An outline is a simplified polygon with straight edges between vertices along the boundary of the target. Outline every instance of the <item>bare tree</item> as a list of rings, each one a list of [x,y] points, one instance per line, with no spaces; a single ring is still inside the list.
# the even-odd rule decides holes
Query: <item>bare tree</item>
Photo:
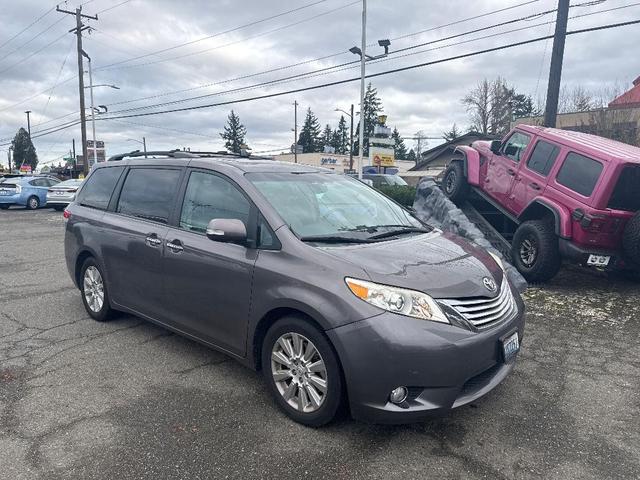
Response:
[[[502,135],[508,131],[510,127],[511,118],[513,111],[513,100],[516,95],[514,89],[510,87],[502,77],[498,77],[492,81],[485,79],[479,82],[474,89],[469,92],[462,100],[470,116],[471,124],[471,129],[484,134]]]
[[[486,78],[477,84],[475,88],[468,93],[462,100],[470,116],[471,124],[471,128],[481,133],[488,134],[491,115],[491,89],[490,82]]]

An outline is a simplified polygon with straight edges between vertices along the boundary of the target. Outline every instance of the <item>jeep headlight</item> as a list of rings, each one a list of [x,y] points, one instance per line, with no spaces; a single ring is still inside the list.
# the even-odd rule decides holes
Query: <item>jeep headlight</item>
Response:
[[[442,323],[450,323],[441,309],[432,297],[422,292],[379,284],[367,281],[351,278],[346,278],[345,282],[354,295],[370,304],[387,311],[415,318],[434,321]]]

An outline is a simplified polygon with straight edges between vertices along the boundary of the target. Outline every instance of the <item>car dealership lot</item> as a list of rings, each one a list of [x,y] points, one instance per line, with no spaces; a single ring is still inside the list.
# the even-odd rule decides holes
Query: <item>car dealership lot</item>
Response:
[[[528,318],[523,347],[516,369],[503,384],[481,400],[446,417],[408,426],[370,426],[345,419],[317,431],[295,424],[279,412],[264,388],[260,376],[218,353],[128,315],[102,325],[89,319],[63,265],[63,214],[48,209],[35,212],[13,209],[0,212],[0,466],[0,478],[151,478],[172,476],[179,478],[411,478],[432,476],[440,478],[635,478],[640,467],[640,285],[616,277],[608,278],[572,270],[563,272],[547,286],[531,288],[526,294]]]

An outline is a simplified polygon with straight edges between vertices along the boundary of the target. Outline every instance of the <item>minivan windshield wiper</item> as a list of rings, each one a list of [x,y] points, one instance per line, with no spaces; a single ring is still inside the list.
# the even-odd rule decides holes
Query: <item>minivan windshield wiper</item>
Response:
[[[358,238],[335,235],[315,235],[313,236],[306,236],[300,237],[300,240],[304,242],[331,243],[372,243],[375,241],[368,238]]]
[[[405,226],[402,228],[398,228],[381,233],[373,235],[367,238],[370,240],[379,239],[395,236],[401,234],[414,233],[428,233],[431,231],[425,228],[415,227],[409,227]]]

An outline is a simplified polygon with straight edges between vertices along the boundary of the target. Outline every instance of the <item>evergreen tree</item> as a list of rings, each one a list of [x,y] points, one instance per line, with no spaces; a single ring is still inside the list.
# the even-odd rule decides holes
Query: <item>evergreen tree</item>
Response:
[[[15,171],[18,171],[22,165],[30,165],[34,172],[38,163],[38,159],[36,151],[27,131],[21,127],[16,134],[12,142],[13,154],[13,161],[12,163]]]
[[[332,145],[333,133],[331,128],[329,124],[327,124],[324,129],[321,138],[321,147],[323,151],[324,147],[325,146],[330,146]]]
[[[224,127],[224,132],[219,134],[225,141],[225,148],[230,152],[240,154],[241,152],[241,147],[245,142],[246,128],[242,124],[238,116],[232,110],[228,116],[227,123]]]
[[[448,142],[452,141],[459,137],[462,133],[461,132],[457,127],[456,123],[454,123],[449,131],[443,133],[443,138]]]
[[[303,152],[306,153],[317,152],[322,150],[322,144],[319,121],[309,107],[299,137],[298,144],[303,147]]]
[[[416,154],[414,150],[415,149],[410,149],[407,155],[407,160],[411,161],[416,162]]]
[[[395,158],[401,160],[406,160],[407,156],[407,150],[403,139],[400,135],[398,130],[394,126],[394,129],[392,133],[392,137],[395,141],[394,148],[395,154]]]
[[[365,92],[364,107],[360,110],[364,112],[364,142],[363,155],[368,157],[369,145],[369,137],[373,135],[374,126],[377,124],[377,117],[383,110],[381,99],[378,96],[377,90],[369,83]],[[359,155],[359,123],[355,134],[354,149],[354,154]]]
[[[338,125],[337,129],[334,131],[335,143],[331,144],[336,148],[336,153],[343,154],[349,154],[349,145],[350,141],[349,134],[349,128],[347,127],[347,123],[343,115],[342,117],[341,115]]]

